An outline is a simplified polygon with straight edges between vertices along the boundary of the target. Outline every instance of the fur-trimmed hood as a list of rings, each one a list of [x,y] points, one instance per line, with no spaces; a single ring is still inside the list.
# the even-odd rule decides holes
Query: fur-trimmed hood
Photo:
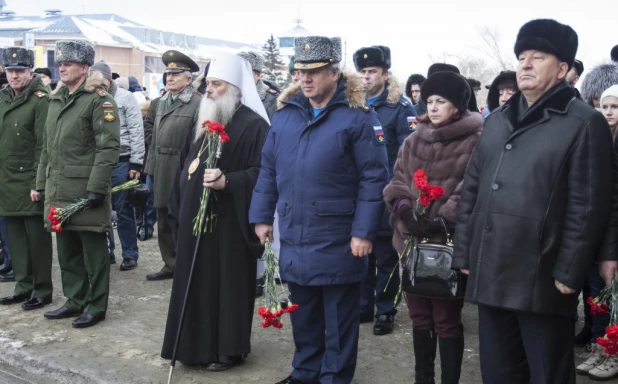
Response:
[[[350,108],[358,108],[367,109],[366,100],[366,94],[364,84],[362,79],[358,74],[349,72],[342,72],[339,80],[345,82],[345,90],[347,102]],[[294,84],[283,91],[277,101],[277,110],[283,109],[286,105],[286,102],[289,101],[296,96],[302,93],[301,90],[300,84]]]
[[[386,101],[388,105],[389,104],[393,105],[398,103],[403,95],[402,85],[396,77],[390,74],[387,86],[388,96]]]
[[[86,84],[85,85],[84,90],[89,93],[93,93],[98,88],[102,88],[107,89],[104,84],[104,79],[102,74],[98,71],[91,71],[89,75],[86,80]],[[59,81],[56,87],[57,88],[53,91],[52,95],[56,95],[60,90],[65,87],[65,84]]]
[[[194,84],[189,84],[183,91],[179,93],[179,99],[185,104],[189,103],[191,101],[192,97],[196,91],[196,88],[192,85]],[[161,97],[161,101],[166,101],[172,94],[171,92],[167,92]]]
[[[593,105],[593,100],[600,97],[604,91],[613,85],[618,84],[618,63],[605,63],[597,66],[588,73],[583,80],[581,88],[581,94],[583,101],[590,105]]]

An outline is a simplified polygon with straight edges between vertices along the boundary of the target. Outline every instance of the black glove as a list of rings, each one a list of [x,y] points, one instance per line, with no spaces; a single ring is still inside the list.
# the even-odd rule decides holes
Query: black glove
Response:
[[[87,198],[88,202],[88,206],[92,208],[97,207],[103,204],[105,200],[106,196],[106,195],[101,194],[92,192],[88,192],[88,196]]]
[[[37,190],[37,191],[40,195],[40,202],[44,203],[45,199],[45,190]]]
[[[439,234],[444,233],[444,229],[441,218],[439,216],[431,218],[427,218],[429,217],[422,215],[416,217],[420,227],[425,234],[425,237],[431,237]]]
[[[401,209],[399,213],[399,218],[402,222],[408,231],[407,235],[410,235],[414,237],[425,237],[425,235],[417,220],[416,219],[416,215],[413,210],[410,206],[406,206]]]

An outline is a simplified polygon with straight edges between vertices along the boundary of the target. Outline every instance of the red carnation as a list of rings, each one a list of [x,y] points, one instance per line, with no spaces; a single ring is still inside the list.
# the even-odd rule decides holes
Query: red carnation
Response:
[[[432,200],[437,200],[441,198],[444,194],[444,191],[443,187],[439,186],[433,186],[432,188],[431,186],[428,192],[429,195]]]
[[[267,328],[273,325],[273,319],[269,318],[268,319],[264,319],[264,320],[261,325],[263,328]]]
[[[220,139],[221,143],[224,143],[229,141],[230,140],[229,136],[225,131],[221,131],[220,135]]]
[[[297,311],[299,307],[298,304],[288,304],[287,309],[286,307],[286,312],[289,313],[293,313]]]
[[[272,326],[278,329],[280,329],[284,326],[283,325],[278,319],[274,319],[272,322]]]
[[[614,343],[618,342],[618,325],[612,325],[606,328],[606,337],[611,341]]]
[[[427,175],[424,170],[420,169],[414,173],[413,178],[414,181],[417,182],[421,180],[427,180]]]
[[[419,197],[420,204],[425,207],[428,207],[431,203],[431,199],[429,195],[422,193]]]

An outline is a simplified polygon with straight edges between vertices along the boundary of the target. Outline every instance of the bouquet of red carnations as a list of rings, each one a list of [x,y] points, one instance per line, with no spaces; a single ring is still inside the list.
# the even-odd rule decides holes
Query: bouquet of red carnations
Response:
[[[433,186],[428,183],[428,177],[425,171],[419,168],[414,174],[412,178],[416,186],[420,193],[416,201],[416,209],[419,214],[422,215],[424,214],[427,208],[432,202],[440,199],[444,195],[444,191],[443,187],[439,186]]]
[[[64,229],[62,225],[74,214],[84,210],[88,208],[88,199],[79,199],[74,204],[70,204],[63,208],[59,208],[55,206],[51,208],[48,214],[48,219],[52,224],[51,229],[56,232],[62,232]],[[139,185],[141,181],[134,179],[111,189],[109,195],[120,191],[133,189]]]
[[[221,157],[222,144],[226,142],[230,139],[223,125],[217,122],[212,122],[207,120],[202,123],[201,128],[207,130],[204,134],[202,145],[197,157],[191,162],[188,170],[190,179],[193,172],[198,169],[201,153],[207,150],[207,156],[204,162],[206,169],[212,169],[216,167],[217,160]],[[208,223],[212,224],[214,220],[214,214],[207,212],[211,189],[212,188],[204,187],[200,203],[200,207],[197,215],[194,219],[194,225],[193,232],[196,237],[209,229]]]
[[[597,338],[597,344],[604,348],[604,352],[610,355],[616,355],[618,352],[618,280],[614,279],[610,287],[605,287],[601,292],[599,296],[594,298],[589,297],[587,301],[591,308],[591,314],[594,316],[601,316],[610,315],[610,320],[605,336]]]
[[[265,260],[266,268],[264,276],[264,297],[265,305],[259,308],[258,313],[263,318],[262,327],[265,328],[272,326],[279,329],[283,327],[280,317],[287,313],[294,313],[298,308],[298,304],[293,304],[289,298],[290,294],[282,283],[278,289],[275,279],[280,279],[278,272],[278,265],[277,260],[272,250],[270,240],[266,238],[265,247]],[[280,297],[286,297],[281,301]]]

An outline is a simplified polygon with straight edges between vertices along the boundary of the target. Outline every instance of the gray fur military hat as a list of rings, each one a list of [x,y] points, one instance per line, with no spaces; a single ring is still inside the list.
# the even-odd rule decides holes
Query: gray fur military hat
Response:
[[[86,64],[90,66],[94,65],[95,51],[92,45],[82,40],[62,40],[56,42],[55,57],[55,63],[69,62],[73,62],[81,64]]]
[[[239,52],[238,55],[239,56],[243,58],[250,63],[252,70],[258,72],[262,72],[263,70],[264,63],[264,59],[260,53],[253,51],[245,52],[244,50],[243,52]]]
[[[331,38],[320,36],[308,36],[304,37],[297,37],[295,40],[295,62],[294,69],[313,69],[322,67],[331,64],[340,62],[342,58],[342,50],[341,39],[338,37]]]
[[[5,49],[3,53],[3,61],[5,69],[22,69],[33,68],[34,64],[34,52],[21,47],[11,47]]]

